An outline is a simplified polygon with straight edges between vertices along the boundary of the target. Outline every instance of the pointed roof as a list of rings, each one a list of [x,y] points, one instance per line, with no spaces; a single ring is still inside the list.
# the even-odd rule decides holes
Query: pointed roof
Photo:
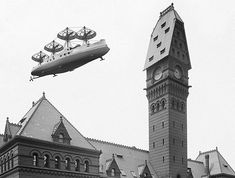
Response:
[[[219,152],[217,148],[215,150],[207,151],[208,152],[199,153],[198,158],[197,156],[196,161],[200,161],[204,163],[204,167],[206,165],[205,160],[205,155],[209,155],[209,165],[210,175],[225,174],[233,176],[235,176],[235,172],[232,168],[223,157]]]
[[[43,96],[35,103],[33,105],[20,121],[19,123],[21,127],[17,133],[17,135],[33,138],[53,142],[52,135],[56,125],[61,122],[61,117],[62,115],[63,123],[68,133],[71,138],[70,145],[89,149],[96,150],[94,146],[89,143],[84,137],[66,118],[47,100],[45,96],[45,93],[43,93]]]
[[[183,22],[179,15],[174,9],[173,2],[170,6],[160,13],[160,16],[158,21],[152,32],[150,40],[146,59],[144,69],[145,70],[167,56],[170,55],[170,51],[172,44],[172,40],[174,35],[176,23],[176,21],[180,22],[183,26]],[[186,40],[185,34],[183,34],[184,42],[186,47],[185,52],[186,53],[184,58],[188,58],[188,63],[190,69],[191,67],[189,57]]]

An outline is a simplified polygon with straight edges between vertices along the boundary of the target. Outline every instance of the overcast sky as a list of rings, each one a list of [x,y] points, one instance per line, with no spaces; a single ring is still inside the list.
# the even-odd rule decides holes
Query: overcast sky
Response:
[[[98,0],[37,0],[0,0],[0,7],[0,50],[0,133],[4,132],[6,117],[10,117],[10,122],[17,123],[30,108],[33,101],[37,101],[45,90],[46,97],[84,136],[141,148],[148,149],[148,108],[145,90],[145,73],[143,69],[151,33],[159,17],[160,12],[170,5],[173,1],[165,0]],[[199,151],[208,151],[217,147],[231,166],[235,169],[235,87],[235,19],[234,0],[216,1],[174,0],[174,7],[184,21],[192,68],[189,74],[189,81],[192,86],[188,99],[188,157],[195,159]],[[56,38],[57,33],[67,27],[80,27],[84,25],[96,31],[97,35],[96,40],[104,38],[111,49],[103,61],[96,60],[72,72],[62,74],[57,77],[49,76],[29,83],[30,71],[37,63],[31,60],[32,55],[43,49],[44,45]]]

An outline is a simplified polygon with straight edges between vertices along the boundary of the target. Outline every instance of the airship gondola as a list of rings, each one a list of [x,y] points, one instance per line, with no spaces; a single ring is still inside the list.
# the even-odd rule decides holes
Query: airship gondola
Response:
[[[39,64],[33,68],[31,72],[31,76],[30,81],[34,79],[48,75],[52,75],[56,76],[56,74],[72,71],[75,69],[96,59],[99,58],[103,60],[103,56],[110,50],[106,43],[104,39],[102,39],[96,42],[90,43],[92,42],[88,41],[96,36],[96,32],[88,28],[84,27],[80,30],[76,32],[67,27],[67,28],[57,34],[58,38],[65,41],[63,46],[59,43],[53,40],[52,42],[47,44],[44,48],[47,51],[51,53],[51,55],[47,55],[47,54],[41,51],[32,56],[32,59]],[[84,43],[81,44],[76,41],[80,40]],[[71,44],[72,39],[75,41]]]

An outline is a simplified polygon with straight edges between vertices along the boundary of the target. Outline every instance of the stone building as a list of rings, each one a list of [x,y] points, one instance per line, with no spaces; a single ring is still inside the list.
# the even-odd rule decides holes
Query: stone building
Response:
[[[189,53],[184,27],[184,23],[179,15],[175,10],[173,4],[160,13],[158,21],[151,34],[147,56],[144,69],[147,77],[146,84],[146,88],[149,110],[149,151],[127,146],[84,137],[49,101],[44,94],[37,102],[33,102],[32,106],[17,124],[11,123],[7,118],[4,132],[0,137],[0,178],[28,178],[32,177],[39,178],[53,178],[57,177],[66,178],[76,177],[85,178],[111,177],[114,178],[164,178],[168,177],[177,178],[190,178],[213,177],[224,178],[228,177],[235,178],[235,172],[222,156],[217,149],[205,152],[200,152],[196,160],[187,159],[187,101],[189,84],[188,72],[191,68]]]

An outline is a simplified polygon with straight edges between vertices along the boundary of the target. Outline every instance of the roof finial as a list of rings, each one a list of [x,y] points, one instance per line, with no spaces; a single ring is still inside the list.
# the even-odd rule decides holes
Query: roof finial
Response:
[[[63,119],[62,118],[64,117],[60,116],[60,121],[63,122]]]
[[[32,104],[32,108],[35,104],[35,103],[33,100]]]
[[[45,97],[45,92],[43,90],[43,97]]]
[[[216,151],[218,151],[218,147],[216,145]]]
[[[7,122],[9,122],[9,117],[5,118],[7,119]]]
[[[113,154],[112,153],[112,158],[115,159],[115,155]]]

